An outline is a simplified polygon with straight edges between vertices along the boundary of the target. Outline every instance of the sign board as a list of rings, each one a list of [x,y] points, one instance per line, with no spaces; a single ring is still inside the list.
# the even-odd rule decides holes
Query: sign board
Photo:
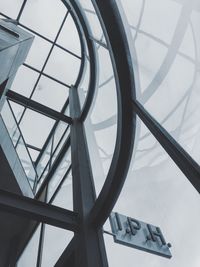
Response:
[[[172,257],[169,247],[172,247],[169,243],[167,244],[161,231],[160,228],[144,222],[136,220],[136,219],[112,212],[110,216],[110,220],[112,232],[114,237],[114,241],[121,244],[141,250],[161,256],[168,258]]]

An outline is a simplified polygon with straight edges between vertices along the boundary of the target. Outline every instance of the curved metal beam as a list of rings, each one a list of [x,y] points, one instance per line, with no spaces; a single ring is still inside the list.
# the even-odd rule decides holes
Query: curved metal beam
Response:
[[[96,86],[97,78],[97,58],[96,53],[95,46],[91,38],[92,34],[90,28],[90,26],[84,13],[81,9],[80,4],[76,1],[62,0],[63,3],[69,8],[70,8],[70,14],[72,15],[78,31],[81,42],[82,52],[82,61],[80,70],[78,78],[74,86],[74,88],[78,88],[80,82],[83,77],[85,64],[86,60],[86,53],[85,44],[83,36],[85,37],[85,40],[87,45],[90,61],[90,81],[87,96],[81,112],[80,120],[83,121],[85,120],[92,104],[93,99]]]
[[[111,165],[107,178],[94,206],[90,215],[91,222],[97,227],[101,227],[108,217],[114,206],[124,184],[129,166],[132,153],[135,133],[136,116],[132,108],[132,103],[131,98],[135,99],[135,86],[133,74],[133,70],[128,42],[119,10],[115,1],[109,0],[104,1],[100,0],[94,0],[92,1],[101,20],[101,22],[108,45],[113,65],[117,87],[118,103],[118,128],[116,145]]]

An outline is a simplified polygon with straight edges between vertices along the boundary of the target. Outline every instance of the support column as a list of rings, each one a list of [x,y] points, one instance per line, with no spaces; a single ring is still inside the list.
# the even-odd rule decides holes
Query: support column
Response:
[[[71,127],[71,137],[72,165],[73,187],[73,195],[74,211],[78,213],[80,217],[80,224],[81,229],[79,234],[76,234],[75,238],[78,246],[75,252],[75,267],[106,267],[108,266],[103,237],[102,229],[97,229],[89,223],[88,218],[91,210],[94,205],[96,199],[91,167],[90,162],[87,144],[85,136],[84,127],[83,122],[79,121],[81,111],[77,89],[73,87],[70,90],[69,98],[70,108],[70,115],[73,120]]]

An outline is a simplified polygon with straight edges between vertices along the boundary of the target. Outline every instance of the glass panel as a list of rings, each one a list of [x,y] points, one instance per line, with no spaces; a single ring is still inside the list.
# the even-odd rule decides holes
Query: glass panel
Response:
[[[67,11],[65,6],[63,5],[62,1],[52,0],[51,1],[47,0],[41,0],[39,1],[27,1],[24,11],[21,17],[21,23],[27,26],[45,36],[53,40],[55,37],[58,31],[63,19],[66,12]],[[45,15],[44,13],[45,10]]]
[[[21,66],[18,70],[15,77],[11,87],[10,89],[14,91],[27,97],[29,97],[30,96],[34,86],[36,82],[39,75],[34,71],[24,66]]]
[[[54,48],[46,66],[44,72],[61,81],[69,85],[73,84],[75,83],[78,76],[80,65],[80,59],[77,58],[68,53],[63,50],[59,49],[61,48],[54,47]]]
[[[39,37],[35,35],[35,37],[30,50],[28,54],[27,58],[25,62],[30,65],[36,68],[37,69],[41,70],[45,62],[46,58],[47,57],[49,52],[52,45],[52,44]]]
[[[80,56],[81,56],[81,52],[80,41],[77,29],[76,30],[76,26],[71,15],[68,15],[61,32],[57,41],[58,44],[64,47],[74,53]]]
[[[156,140],[140,120],[137,117],[137,128],[135,146],[131,164],[129,170],[124,187],[118,200],[114,208],[114,211],[131,217],[160,227],[165,237],[166,241],[172,244],[171,250],[173,255],[170,260],[154,255],[118,244],[114,243],[113,238],[105,236],[106,244],[110,267],[118,267],[124,265],[124,259],[126,259],[126,266],[131,267],[134,261],[135,266],[161,267],[167,267],[172,266],[179,267],[198,266],[199,260],[199,238],[200,230],[197,223],[200,219],[200,212],[199,208],[200,202],[199,194],[194,188]],[[186,235],[187,229],[190,229],[190,235]],[[104,227],[108,230],[108,225]]]
[[[49,201],[56,189],[59,184],[66,173],[71,163],[71,148],[69,148],[56,170],[54,174],[49,183],[48,188],[48,192],[47,201]]]
[[[64,250],[67,246],[71,240],[74,234],[72,232],[58,228],[52,227],[54,226],[45,225],[44,240],[43,245],[42,262],[41,267],[53,267],[61,255]]]
[[[23,134],[26,143],[30,144],[39,148],[42,148],[43,145],[48,136],[50,131],[53,126],[55,121],[49,118],[31,110],[26,110],[25,114],[20,124],[20,128]]]
[[[69,91],[69,89],[62,85],[50,79],[43,76],[40,79],[32,98],[34,100],[40,103],[58,111],[62,111],[61,110],[68,97]]]
[[[19,11],[20,11],[21,6],[23,2],[23,0],[14,0],[16,1],[11,0],[7,0],[5,1],[1,1],[0,4],[0,12],[14,19],[16,19]]]
[[[56,195],[56,196],[51,204],[65,209],[72,210],[73,210],[73,200],[72,183],[72,177],[71,170],[70,172],[65,179],[62,185]]]
[[[24,251],[19,259],[17,263],[17,267],[28,267],[26,266],[32,267],[36,267],[37,262],[37,258],[39,245],[39,240],[40,236],[41,224],[36,230],[29,242]]]
[[[109,54],[108,50],[102,47],[98,48],[99,64],[99,85],[96,91],[96,94],[94,98],[93,104],[88,117],[86,119],[85,124],[85,128],[88,145],[95,184],[96,191],[99,193],[101,189],[107,175],[112,158],[115,146],[116,139],[117,125],[117,99],[115,82],[113,76],[113,72],[112,65]]]

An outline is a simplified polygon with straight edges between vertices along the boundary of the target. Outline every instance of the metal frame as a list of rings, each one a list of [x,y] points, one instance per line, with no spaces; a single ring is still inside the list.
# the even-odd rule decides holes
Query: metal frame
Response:
[[[70,211],[45,203],[23,196],[20,196],[13,193],[2,190],[0,190],[0,210],[7,212],[24,217],[35,221],[40,222],[46,223],[54,226],[69,230],[76,232],[79,230],[79,220],[78,213]]]
[[[200,193],[200,167],[176,141],[171,136],[144,108],[136,99],[135,94],[135,85],[129,45],[118,7],[116,2],[111,0],[92,0],[101,23],[106,38],[107,46],[111,56],[117,88],[118,104],[118,118],[117,141],[110,169],[106,180],[100,194],[96,199],[87,145],[85,138],[83,123],[88,114],[93,100],[98,68],[94,44],[94,40],[90,37],[91,33],[85,17],[76,1],[73,1],[61,0],[70,10],[78,28],[80,36],[85,35],[86,41],[90,56],[91,69],[90,74],[91,76],[88,95],[83,109],[81,111],[77,90],[82,75],[84,70],[84,58],[82,62],[79,75],[75,86],[70,89],[70,106],[71,118],[68,117],[68,121],[71,125],[71,135],[67,140],[37,195],[35,199],[41,199],[41,195],[46,194],[48,184],[60,162],[70,145],[72,150],[72,167],[74,202],[74,208],[75,212],[70,212],[35,200],[31,200],[24,197],[15,196],[10,193],[0,191],[0,209],[33,219],[40,222],[52,224],[69,230],[78,231],[55,265],[56,267],[66,266],[67,262],[70,266],[81,266],[85,267],[104,266],[108,266],[102,232],[102,226],[110,214],[122,189],[127,173],[133,149],[136,120],[136,114],[138,115],[168,154],[197,190]],[[70,170],[70,166],[66,174],[60,182],[57,189],[51,199],[50,204],[56,195]],[[19,20],[27,0],[25,0],[18,16]],[[83,53],[86,45],[82,41],[82,51]],[[28,106],[36,104],[29,100]],[[40,244],[42,244],[43,232],[41,230],[41,240]],[[53,131],[49,135],[48,141],[52,137]],[[45,107],[39,106],[37,111]],[[50,109],[45,111],[49,115]],[[38,266],[40,266],[40,259],[38,259]],[[100,41],[98,45],[103,45]],[[42,150],[47,145],[47,141]]]
[[[8,90],[6,94],[7,98],[12,101],[17,103],[25,107],[26,108],[30,109],[48,117],[53,119],[57,121],[62,121],[69,124],[72,124],[72,120],[70,117],[63,114],[46,106],[39,103],[31,99],[17,93],[11,90]]]

